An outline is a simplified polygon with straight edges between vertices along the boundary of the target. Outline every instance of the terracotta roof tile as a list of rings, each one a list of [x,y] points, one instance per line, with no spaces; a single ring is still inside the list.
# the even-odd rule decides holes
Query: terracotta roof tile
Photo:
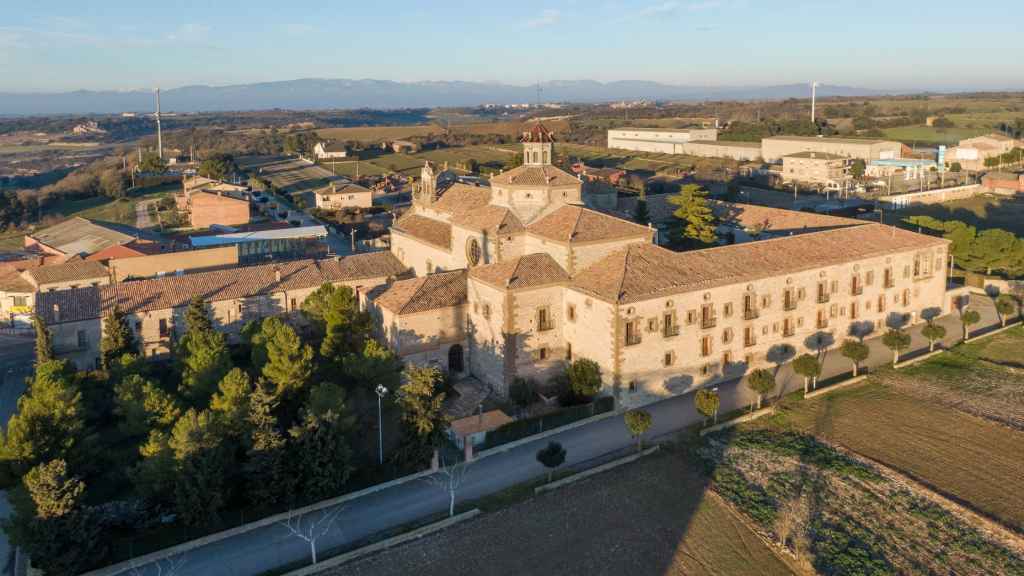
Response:
[[[451,224],[416,214],[405,215],[393,224],[393,229],[410,235],[446,250],[450,250],[451,242]]]
[[[108,278],[108,269],[99,262],[76,259],[62,264],[33,268],[25,271],[24,275],[37,286],[55,283],[103,279]]]
[[[503,262],[475,267],[470,269],[469,276],[500,288],[519,289],[566,282],[570,280],[568,273],[547,253],[534,253]]]
[[[408,314],[455,306],[465,303],[467,298],[466,270],[457,270],[437,273],[395,282],[373,299],[379,306],[398,314]]]
[[[36,289],[32,284],[23,278],[18,270],[10,269],[0,271],[0,291],[19,293],[33,293]]]
[[[523,224],[513,211],[508,208],[494,205],[489,205],[458,213],[452,216],[452,223],[470,229],[482,231],[492,231],[504,234],[510,234],[525,230]]]
[[[303,260],[232,268],[206,272],[119,283],[93,288],[40,293],[39,310],[52,320],[51,303],[61,304],[61,321],[73,321],[99,317],[116,306],[126,312],[139,312],[172,308],[187,305],[196,295],[208,301],[221,301],[281,291],[316,287],[326,282],[338,282],[396,275],[406,269],[389,251],[347,257],[340,260]],[[281,280],[277,281],[276,271],[280,272]],[[71,296],[63,296],[67,291]]]
[[[452,421],[449,425],[453,434],[458,438],[462,438],[480,432],[484,432],[494,430],[515,420],[500,410],[492,410],[478,415],[472,415]]]
[[[474,186],[457,182],[447,187],[441,194],[440,198],[432,205],[433,209],[451,214],[457,214],[486,206],[490,203],[491,191],[489,187],[479,186]]]
[[[648,237],[652,234],[649,228],[620,218],[578,206],[566,205],[543,217],[528,226],[527,230],[531,233],[544,238],[564,242],[590,242],[623,238]]]
[[[876,224],[867,224],[863,226],[841,228],[809,234],[679,253],[649,244],[632,244],[604,258],[577,274],[571,286],[576,289],[608,300],[629,303],[671,294],[682,293],[799,272],[886,254],[899,250],[909,250],[943,246],[949,241]]]
[[[578,178],[552,165],[524,165],[491,177],[490,183],[507,186],[560,186],[581,185]]]

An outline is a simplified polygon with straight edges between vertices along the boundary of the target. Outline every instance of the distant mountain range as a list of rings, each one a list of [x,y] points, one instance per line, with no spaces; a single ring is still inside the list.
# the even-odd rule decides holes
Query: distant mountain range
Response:
[[[382,109],[516,104],[536,102],[536,86],[519,86],[504,84],[454,81],[401,82],[367,79],[299,79],[295,80],[221,86],[197,85],[161,90],[162,110],[169,112],[238,111],[274,109],[338,109],[367,108]],[[810,97],[807,84],[739,87],[705,87],[673,85],[647,81],[620,81],[604,83],[590,80],[554,81],[540,84],[543,102],[566,102],[593,103],[626,100],[679,100],[683,101],[780,99]],[[59,93],[22,93],[0,92],[0,115],[77,114],[151,111],[154,106],[153,93],[147,90],[123,91],[81,91]],[[870,96],[895,93],[851,87],[823,85],[818,88],[818,97],[839,96]]]

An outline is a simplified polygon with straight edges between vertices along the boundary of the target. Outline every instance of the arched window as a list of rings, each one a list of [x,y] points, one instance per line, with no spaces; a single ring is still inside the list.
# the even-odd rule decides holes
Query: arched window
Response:
[[[449,372],[464,372],[464,360],[463,349],[460,344],[453,344],[448,351],[448,366]]]

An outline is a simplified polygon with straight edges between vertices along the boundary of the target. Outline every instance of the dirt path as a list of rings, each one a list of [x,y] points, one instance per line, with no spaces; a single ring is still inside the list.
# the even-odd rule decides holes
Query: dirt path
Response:
[[[155,223],[148,209],[150,205],[154,205],[160,201],[157,199],[139,201],[135,206],[136,214],[136,228],[143,229],[151,228],[155,226]]]

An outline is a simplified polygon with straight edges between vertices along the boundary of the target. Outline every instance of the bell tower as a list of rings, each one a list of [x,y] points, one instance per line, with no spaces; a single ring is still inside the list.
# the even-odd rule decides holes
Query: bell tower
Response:
[[[543,125],[538,122],[528,131],[523,133],[521,140],[523,147],[523,164],[527,166],[540,166],[552,164],[553,158],[553,146],[554,140],[552,135]]]
[[[417,193],[414,197],[418,204],[429,206],[437,199],[437,175],[432,164],[426,160],[421,170],[418,194]]]

